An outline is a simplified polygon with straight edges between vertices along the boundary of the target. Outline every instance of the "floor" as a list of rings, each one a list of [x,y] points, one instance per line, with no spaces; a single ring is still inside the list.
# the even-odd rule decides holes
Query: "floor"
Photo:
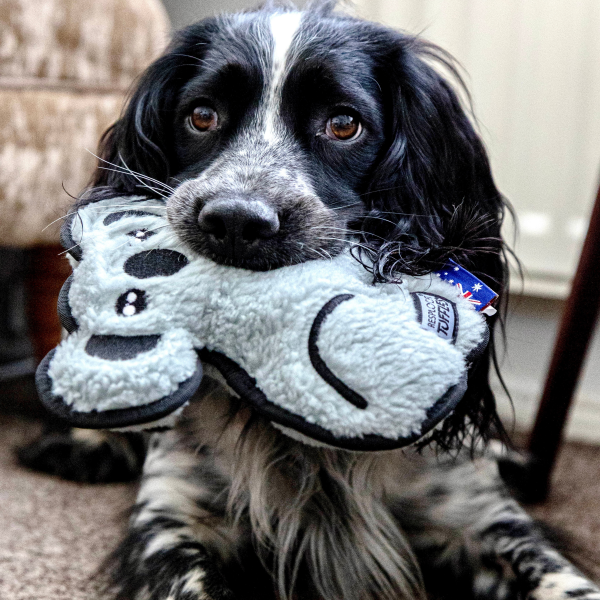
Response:
[[[108,485],[86,485],[67,482],[23,469],[16,464],[12,448],[35,437],[39,424],[19,417],[0,415],[0,597],[15,600],[99,600],[102,578],[95,576],[104,559],[118,539],[135,492],[135,485],[118,484]],[[600,448],[568,443],[561,457],[550,502],[533,510],[535,515],[561,528],[575,539],[593,577],[600,582]]]
[[[125,484],[99,485],[76,484],[25,470],[16,464],[12,448],[36,437],[38,424],[15,417],[0,414],[0,598],[15,600],[95,600],[100,598],[99,587],[102,580],[95,576],[101,564],[117,540],[134,496],[134,486]]]

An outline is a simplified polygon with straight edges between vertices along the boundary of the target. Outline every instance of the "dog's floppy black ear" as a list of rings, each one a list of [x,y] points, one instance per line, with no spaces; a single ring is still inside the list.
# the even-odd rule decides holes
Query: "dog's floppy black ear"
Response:
[[[500,231],[506,205],[493,180],[485,148],[452,86],[441,73],[445,72],[462,82],[452,58],[434,45],[415,37],[389,31],[388,37],[379,38],[385,50],[380,51],[377,80],[382,89],[388,136],[385,150],[379,160],[364,196],[368,212],[362,226],[376,280],[389,280],[398,277],[400,273],[421,274],[439,269],[451,258],[474,273],[500,294],[504,291],[507,273],[504,248]],[[463,439],[467,427],[484,432],[494,423],[500,429],[488,380],[489,364],[493,354],[492,350],[486,353],[471,370],[468,393],[441,430],[434,434],[440,444],[450,446]]]
[[[99,163],[90,185],[94,188],[106,189],[109,193],[154,195],[151,182],[140,175],[166,183],[174,167],[173,134],[172,126],[177,99],[182,86],[198,71],[202,56],[206,50],[213,19],[209,19],[178,32],[166,52],[148,67],[141,76],[128,101],[120,118],[104,133],[99,146]],[[191,47],[198,56],[189,56]]]
[[[452,87],[431,62],[436,62],[451,73],[458,75],[451,58],[434,45],[414,37],[393,33],[387,41],[387,50],[381,53],[377,80],[383,92],[387,136],[386,147],[375,168],[364,197],[370,212],[365,225],[365,231],[381,235],[394,245],[386,247],[380,259],[392,259],[378,264],[383,275],[399,258],[399,271],[414,273],[427,272],[453,258],[467,268],[474,269],[495,288],[502,284],[503,276],[499,256],[502,250],[500,228],[504,210],[504,200],[494,184],[485,148]],[[388,256],[389,252],[399,247],[403,250],[396,256]],[[390,224],[389,214],[396,215]]]

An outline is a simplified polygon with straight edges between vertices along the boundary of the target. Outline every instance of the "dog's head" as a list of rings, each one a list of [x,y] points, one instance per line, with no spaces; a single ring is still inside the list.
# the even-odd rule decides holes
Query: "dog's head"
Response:
[[[188,249],[219,262],[259,271],[335,255],[348,244],[377,280],[393,280],[402,273],[421,274],[442,266],[451,257],[501,293],[506,280],[500,229],[505,204],[493,181],[485,151],[455,92],[440,71],[457,76],[453,62],[442,50],[416,37],[337,13],[328,4],[303,12],[274,8],[208,19],[179,32],[166,52],[144,73],[121,119],[103,137],[100,166],[93,182],[92,199],[115,193],[141,193],[166,197],[169,220]],[[496,417],[487,379],[489,356],[472,370],[469,393],[453,416],[435,436],[443,445],[460,437],[466,422],[484,429]]]

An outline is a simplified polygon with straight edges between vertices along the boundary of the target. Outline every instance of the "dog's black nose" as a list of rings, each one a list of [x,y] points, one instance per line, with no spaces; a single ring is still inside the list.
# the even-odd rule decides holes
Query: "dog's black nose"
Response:
[[[209,201],[199,213],[198,222],[200,228],[207,236],[210,247],[217,254],[237,261],[241,261],[260,251],[261,243],[277,234],[280,224],[277,212],[260,200],[228,199]]]

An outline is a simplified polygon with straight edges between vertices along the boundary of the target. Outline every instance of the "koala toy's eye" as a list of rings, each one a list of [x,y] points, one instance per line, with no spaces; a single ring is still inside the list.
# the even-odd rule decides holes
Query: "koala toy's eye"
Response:
[[[347,114],[338,114],[328,120],[326,126],[326,130],[325,132],[328,137],[335,140],[348,141],[355,139],[359,136],[362,130],[362,126],[357,117]]]
[[[218,115],[215,110],[207,106],[196,106],[193,110],[189,118],[191,126],[198,131],[203,132],[210,131],[216,129],[218,124]]]

